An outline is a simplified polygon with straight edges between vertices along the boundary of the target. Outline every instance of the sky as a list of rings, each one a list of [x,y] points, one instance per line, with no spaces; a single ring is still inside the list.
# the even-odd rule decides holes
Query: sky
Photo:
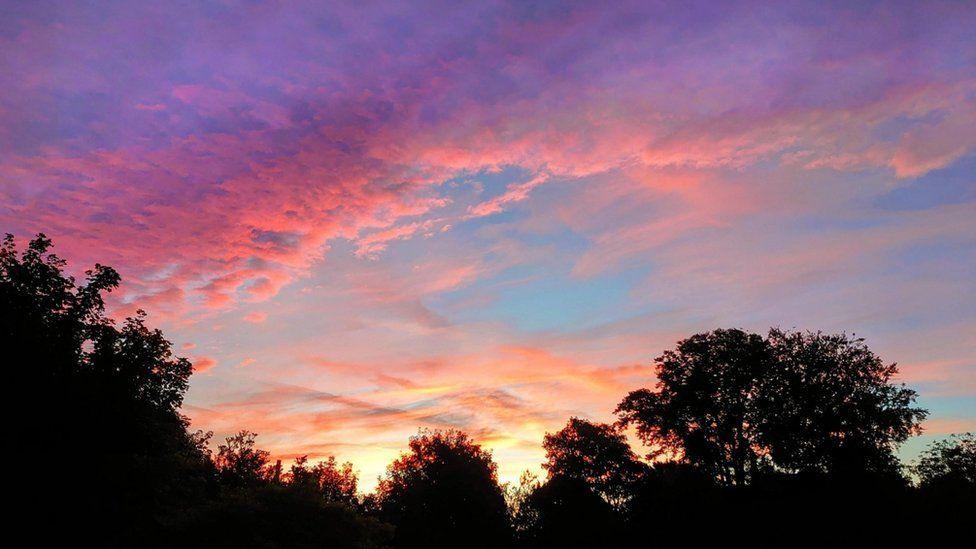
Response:
[[[764,332],[771,326],[856,334],[901,373],[931,411],[925,434],[902,448],[907,460],[932,439],[976,428],[976,4],[970,2],[351,2],[0,2],[0,230],[24,239],[44,231],[77,274],[97,262],[115,267],[125,280],[110,302],[116,317],[142,308],[196,367],[183,409],[196,429],[212,430],[217,440],[246,427],[279,459],[335,457],[354,462],[367,489],[419,428],[462,429],[493,451],[503,481],[542,462],[541,438],[575,416],[610,422],[615,405],[631,390],[654,385],[652,360],[684,336],[724,326]]]

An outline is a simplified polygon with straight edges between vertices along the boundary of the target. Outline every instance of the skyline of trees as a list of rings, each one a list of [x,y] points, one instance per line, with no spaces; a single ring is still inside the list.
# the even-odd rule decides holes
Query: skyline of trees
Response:
[[[680,540],[701,516],[708,516],[715,533],[761,516],[780,525],[858,515],[865,520],[962,519],[976,506],[976,443],[969,432],[933,443],[912,466],[901,466],[894,453],[897,446],[919,431],[927,411],[914,407],[915,391],[892,382],[897,366],[884,363],[856,336],[771,329],[766,337],[733,328],[691,335],[655,359],[656,388],[635,390],[621,400],[614,425],[575,417],[543,439],[545,479],[526,474],[518,485],[501,485],[492,453],[461,431],[420,431],[387,469],[373,494],[361,494],[354,465],[329,458],[312,465],[301,456],[287,470],[257,445],[257,435],[244,429],[213,447],[211,433],[192,432],[180,409],[193,367],[187,359],[176,357],[161,331],[147,327],[143,310],[119,324],[106,316],[103,295],[119,286],[119,276],[113,269],[96,264],[81,285],[63,272],[67,262],[50,252],[52,242],[40,234],[20,253],[9,234],[0,247],[0,344],[14,389],[6,404],[33,412],[14,422],[13,435],[34,453],[30,468],[41,473],[13,478],[10,483],[26,509],[48,509],[59,526],[44,535],[66,532],[102,540],[107,546],[425,547],[577,547],[633,545],[653,526],[660,538]],[[651,452],[644,460],[634,452],[623,429],[632,426]],[[777,532],[772,526],[762,533],[771,543]],[[46,474],[64,469],[67,455],[70,474]]]

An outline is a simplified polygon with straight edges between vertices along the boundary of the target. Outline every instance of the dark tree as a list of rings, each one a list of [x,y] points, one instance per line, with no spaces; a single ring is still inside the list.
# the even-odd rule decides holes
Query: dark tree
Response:
[[[118,326],[104,314],[103,294],[116,288],[120,279],[113,269],[96,265],[81,286],[63,272],[67,264],[50,252],[51,242],[41,234],[19,254],[12,237],[5,238],[0,249],[0,345],[9,388],[7,400],[14,441],[30,451],[31,459],[24,475],[13,475],[5,486],[18,508],[35,520],[42,515],[44,527],[31,534],[36,544],[59,546],[96,543],[102,547],[387,547],[390,528],[359,515],[351,506],[329,502],[355,493],[355,478],[347,466],[340,469],[330,462],[311,469],[316,491],[296,489],[281,482],[280,464],[269,466],[267,453],[254,447],[254,436],[246,431],[228,439],[213,457],[208,448],[209,434],[187,432],[188,421],[179,411],[192,369],[188,360],[176,357],[161,331],[146,327],[146,314],[141,311]]]
[[[535,520],[531,509],[527,504],[528,499],[541,485],[537,475],[531,471],[525,470],[521,475],[518,483],[507,483],[503,485],[504,494],[508,509],[509,521],[517,538],[533,524]]]
[[[157,331],[145,328],[143,312],[125,321],[120,329],[104,314],[103,294],[117,287],[120,277],[110,268],[98,265],[87,273],[84,285],[63,273],[66,263],[49,251],[53,243],[42,234],[32,240],[22,254],[18,254],[13,237],[7,235],[0,250],[0,343],[11,389],[6,403],[20,413],[12,428],[15,439],[35,456],[31,466],[36,471],[64,470],[63,460],[70,460],[72,473],[63,475],[38,475],[25,487],[15,478],[14,489],[23,492],[23,506],[42,505],[49,510],[49,528],[41,536],[68,531],[100,537],[104,545],[133,544],[152,535],[176,508],[198,499],[208,490],[210,469],[205,450],[206,437],[187,434],[187,421],[178,412],[191,370],[188,360],[172,357],[170,343]]]
[[[20,391],[36,392],[43,396],[54,390],[64,392],[82,372],[84,363],[90,359],[83,348],[84,342],[90,342],[112,326],[105,317],[102,293],[111,291],[119,285],[119,275],[110,268],[98,265],[88,272],[85,285],[76,286],[74,278],[63,274],[66,262],[50,251],[52,241],[40,233],[19,256],[13,235],[7,234],[0,249],[0,347],[11,370]]]
[[[257,434],[242,429],[238,434],[226,438],[224,444],[219,445],[217,454],[214,459],[214,463],[222,483],[229,487],[243,487],[256,486],[267,482],[275,478],[275,471],[269,464],[269,452],[256,448],[255,441]]]
[[[706,532],[701,531],[701,516],[708,516],[709,531],[719,532],[718,522],[728,516],[730,510],[721,507],[721,493],[712,475],[687,462],[661,461],[652,464],[633,487],[624,509],[631,539],[639,546],[645,541],[649,531],[653,531],[655,540],[660,546],[667,546],[687,544],[690,532],[698,544],[704,545]],[[728,530],[721,530],[723,535],[728,535]]]
[[[530,492],[520,505],[517,536],[520,546],[532,548],[572,548],[619,547],[622,520],[611,505],[591,488],[584,479],[559,476],[554,476]]]
[[[920,431],[920,422],[927,416],[924,410],[912,406],[918,394],[905,386],[891,383],[898,370],[895,364],[886,364],[869,349],[860,338],[852,338],[844,334],[829,334],[771,329],[768,337],[776,366],[768,371],[757,405],[762,418],[760,439],[778,466],[789,471],[814,472],[845,475],[871,473],[898,474],[899,464],[894,452],[899,444]]]
[[[357,492],[358,478],[351,463],[347,462],[339,466],[334,457],[330,456],[327,461],[321,461],[309,468],[306,455],[298,458],[291,468],[287,476],[289,485],[297,489],[309,491],[316,494],[326,502],[353,505],[357,504]]]
[[[734,329],[720,329],[708,333],[698,334],[679,342],[674,350],[669,350],[655,360],[655,370],[658,381],[656,391],[644,389],[632,392],[621,402],[616,411],[622,425],[634,425],[643,441],[652,447],[651,458],[666,455],[683,458],[709,472],[727,485],[744,485],[761,465],[764,453],[758,443],[758,427],[762,420],[755,403],[763,379],[770,366],[771,356],[768,344],[761,336]]]
[[[88,373],[107,389],[115,393],[127,395],[156,409],[177,412],[181,405],[188,386],[188,380],[192,372],[192,365],[187,358],[173,357],[170,344],[159,329],[150,329],[145,325],[146,313],[139,309],[134,317],[126,319],[121,329],[116,329],[112,324],[102,324],[95,328],[93,351],[87,358]]]
[[[380,517],[395,526],[394,546],[399,547],[503,547],[510,541],[510,534],[503,492],[497,481],[497,468],[490,453],[471,441],[466,434],[455,431],[441,432],[422,432],[410,440],[409,451],[391,464],[378,486],[377,495]]]
[[[949,438],[932,443],[921,455],[912,468],[919,481],[920,486],[927,488],[939,486],[950,486],[972,490],[976,489],[976,436],[972,433],[965,433],[960,435],[953,435]]]
[[[372,518],[364,517],[347,505],[328,503],[312,491],[298,490],[284,484],[268,482],[245,490],[231,490],[202,506],[187,510],[159,536],[158,542],[149,546],[161,548],[184,547],[205,549],[222,548],[302,548],[377,549],[388,548],[393,529]]]
[[[543,444],[547,460],[543,466],[551,477],[561,477],[581,480],[615,507],[624,502],[632,486],[643,472],[644,467],[630,447],[624,435],[617,426],[591,422],[573,416],[562,430],[545,436]]]
[[[388,547],[392,537],[392,528],[374,518],[363,516],[357,504],[356,489],[357,478],[349,463],[337,467],[334,457],[309,468],[306,457],[299,458],[287,474],[283,474],[280,460],[272,463],[268,452],[257,447],[255,433],[244,430],[224,440],[213,459],[219,490],[216,497],[184,512],[161,532],[155,545],[159,547],[325,547],[368,549]]]
[[[772,463],[780,470],[846,477],[880,474],[899,479],[895,448],[916,432],[927,412],[912,406],[917,393],[890,380],[898,372],[894,364],[885,364],[859,339],[819,333],[784,332],[773,328],[767,339],[737,330],[718,330],[686,339],[656,360],[657,391],[641,390],[630,393],[617,408],[622,424],[636,425],[640,437],[660,454],[672,454],[713,473],[725,485],[745,485]]]
[[[919,457],[911,468],[918,480],[917,506],[920,511],[918,519],[927,524],[942,525],[945,532],[954,532],[969,526],[976,515],[976,436],[972,433],[965,433],[932,443]]]

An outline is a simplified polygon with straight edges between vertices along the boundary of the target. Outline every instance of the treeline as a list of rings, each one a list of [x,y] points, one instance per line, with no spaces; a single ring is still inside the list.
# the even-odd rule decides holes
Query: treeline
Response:
[[[7,378],[9,439],[23,464],[7,474],[17,519],[41,522],[30,534],[37,546],[65,541],[111,547],[520,547],[531,548],[749,544],[756,546],[805,545],[813,541],[832,546],[868,545],[970,531],[976,505],[976,439],[968,433],[934,443],[911,467],[900,464],[895,453],[899,445],[918,432],[927,412],[915,406],[916,392],[892,381],[898,369],[876,357],[860,338],[772,329],[766,336],[735,330],[717,330],[683,339],[655,360],[656,386],[627,394],[615,411],[619,421],[609,425],[571,417],[563,430],[545,435],[545,478],[525,474],[520,483],[500,485],[492,455],[460,431],[423,431],[409,441],[409,449],[389,466],[374,494],[361,494],[352,464],[300,459],[286,469],[257,446],[254,434],[244,430],[213,447],[210,433],[192,432],[180,409],[193,365],[175,355],[162,333],[146,326],[143,312],[118,324],[105,315],[103,295],[119,286],[119,275],[99,264],[79,283],[64,273],[65,262],[50,252],[51,241],[39,234],[21,253],[9,234],[0,248],[0,341]],[[624,434],[630,428],[651,451],[638,457]]]

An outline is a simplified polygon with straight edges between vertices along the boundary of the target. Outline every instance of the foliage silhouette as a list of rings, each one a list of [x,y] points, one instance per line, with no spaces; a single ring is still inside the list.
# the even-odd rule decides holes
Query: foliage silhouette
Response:
[[[389,466],[377,489],[379,517],[395,526],[394,546],[399,547],[501,547],[507,545],[511,538],[503,492],[497,481],[497,467],[489,453],[473,442],[466,434],[456,431],[423,431],[410,439],[409,450]]]
[[[543,484],[532,490],[522,504],[519,513],[520,524],[516,535],[520,546],[532,548],[564,547],[568,548],[615,547],[622,541],[619,537],[623,523],[622,516],[582,478],[556,475],[551,477]]]
[[[504,483],[503,489],[507,507],[509,522],[517,539],[521,538],[526,531],[532,526],[535,521],[534,511],[527,504],[528,499],[540,486],[539,477],[531,471],[527,470],[521,474],[518,483]]]
[[[963,433],[932,443],[918,458],[912,469],[918,480],[917,508],[921,510],[918,518],[929,524],[943,523],[955,528],[971,523],[976,513],[976,437],[971,433]]]
[[[113,269],[98,265],[87,273],[84,285],[64,274],[66,263],[50,251],[52,242],[41,234],[19,254],[12,236],[7,236],[0,247],[0,346],[13,388],[6,403],[22,419],[13,423],[13,436],[32,452],[31,470],[40,474],[15,475],[9,484],[23,513],[45,509],[46,528],[38,530],[35,542],[60,545],[95,540],[103,547],[227,547],[231,546],[270,547],[382,547],[390,535],[389,528],[362,516],[347,505],[337,505],[286,484],[267,465],[267,453],[254,448],[254,436],[245,431],[227,441],[213,458],[208,448],[209,434],[187,432],[188,420],[178,413],[193,369],[188,360],[172,356],[171,345],[159,330],[147,328],[142,310],[118,326],[106,316],[103,294],[116,288],[121,280]]]
[[[358,477],[354,471],[352,464],[348,462],[338,465],[335,458],[331,456],[325,461],[321,461],[310,468],[307,464],[307,456],[302,456],[292,465],[287,480],[290,485],[298,489],[309,491],[329,503],[338,503],[350,506],[355,506],[359,503],[357,493]]]
[[[653,530],[657,541],[662,545],[686,543],[690,531],[701,539],[702,527],[696,527],[700,516],[710,516],[711,526],[717,527],[716,521],[729,512],[723,508],[720,500],[723,494],[719,489],[712,474],[686,462],[672,461],[662,461],[652,464],[633,486],[623,511],[625,516],[630,540],[638,544]]]
[[[915,391],[890,382],[897,371],[896,364],[886,364],[859,339],[842,334],[831,335],[818,332],[788,332],[773,328],[767,337],[775,360],[764,381],[757,406],[761,415],[760,438],[776,465],[785,470],[853,475],[864,472],[897,475],[899,466],[894,452],[896,447],[912,435],[921,433],[920,423],[926,416],[926,411],[911,406],[917,396]]]
[[[387,547],[392,534],[392,528],[372,518],[363,516],[347,505],[326,502],[316,494],[307,490],[297,489],[288,484],[269,482],[262,485],[223,492],[220,496],[190,510],[182,515],[162,532],[157,547],[164,547],[237,548],[241,547],[370,549]]]
[[[921,455],[914,466],[913,471],[917,476],[922,487],[946,486],[956,486],[971,490],[976,489],[976,436],[972,433],[964,433],[932,443]]]
[[[269,465],[269,452],[255,448],[256,433],[243,430],[233,436],[226,438],[224,444],[219,445],[217,454],[213,460],[222,485],[236,488],[261,485],[273,481],[276,476],[273,469]]]
[[[762,465],[765,455],[758,443],[758,428],[762,419],[755,403],[763,378],[770,367],[771,357],[768,343],[760,336],[734,329],[720,330],[697,335],[679,342],[674,350],[668,350],[656,359],[657,391],[643,389],[630,393],[617,408],[621,425],[636,425],[638,435],[652,448],[652,458],[669,455],[683,458],[710,472],[725,485],[745,485]]]
[[[629,494],[631,486],[641,476],[645,467],[633,452],[624,436],[616,426],[596,423],[573,417],[561,431],[544,436],[543,447],[546,452],[546,462],[542,465],[548,472],[551,478],[578,479],[614,506],[620,506]]]
[[[639,436],[654,449],[653,456],[665,454],[681,458],[712,474],[725,485],[743,486],[770,470],[841,475],[881,474],[899,477],[898,463],[894,453],[896,446],[918,431],[927,412],[911,406],[917,395],[912,389],[890,383],[898,368],[885,364],[859,340],[844,336],[771,330],[768,339],[738,330],[719,330],[686,338],[656,360],[657,391],[640,390],[630,393],[616,409],[622,425],[636,425]]]
[[[37,456],[32,466],[43,471],[57,471],[67,449],[76,474],[36,477],[32,486],[15,485],[27,500],[23,505],[42,504],[45,494],[58,494],[52,523],[65,527],[48,529],[49,536],[71,529],[107,540],[107,544],[129,542],[140,533],[152,529],[174,506],[207,490],[209,465],[202,447],[206,438],[186,433],[187,421],[178,412],[191,370],[188,360],[172,357],[170,345],[159,331],[146,328],[142,311],[119,327],[104,315],[103,295],[119,285],[119,275],[110,268],[99,265],[88,271],[83,285],[62,273],[67,263],[49,251],[53,243],[41,233],[18,255],[13,237],[7,234],[0,251],[0,340],[13,388],[13,409],[31,412],[14,426],[14,437]]]
[[[543,484],[527,474],[517,486],[499,487],[493,455],[460,431],[422,432],[409,441],[409,451],[390,465],[375,494],[361,496],[353,465],[330,458],[312,465],[302,456],[286,470],[244,429],[210,450],[211,433],[188,432],[189,421],[179,413],[193,368],[187,359],[174,356],[171,345],[141,310],[118,324],[105,314],[105,294],[119,287],[118,273],[97,264],[80,284],[65,273],[66,263],[51,252],[52,241],[40,234],[21,253],[9,234],[0,245],[0,345],[10,385],[7,400],[14,439],[32,452],[28,473],[11,475],[8,486],[24,521],[43,512],[46,528],[37,530],[36,544],[62,544],[95,540],[104,547],[330,547],[347,548],[526,547],[630,547],[654,544],[782,546],[786,544],[856,545],[903,544],[919,532],[957,532],[976,515],[976,443],[971,432],[933,443],[911,468],[918,486],[906,482],[893,451],[919,428],[927,412],[914,406],[916,392],[891,382],[898,369],[875,356],[860,338],[772,329],[766,337],[732,329],[690,336],[656,359],[657,389],[632,391],[619,406],[616,426],[572,418],[562,430],[544,436],[547,478]],[[622,432],[630,425],[651,448],[652,464],[637,459]]]

